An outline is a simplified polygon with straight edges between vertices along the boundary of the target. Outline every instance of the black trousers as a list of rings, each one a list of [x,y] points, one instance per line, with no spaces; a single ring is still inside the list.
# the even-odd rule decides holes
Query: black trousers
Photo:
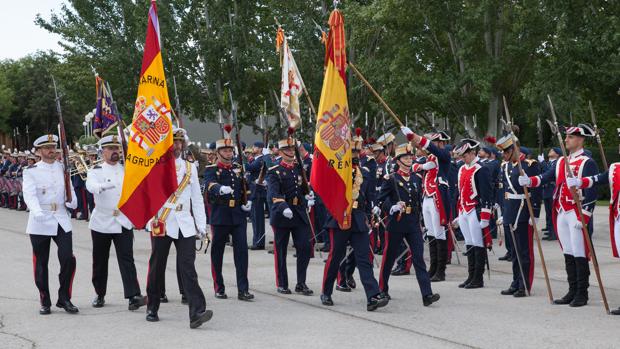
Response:
[[[255,197],[252,206],[251,214],[251,218],[253,230],[253,234],[252,245],[258,247],[265,247],[265,215],[266,197]]]
[[[247,225],[245,223],[237,225],[212,225],[213,239],[211,246],[211,264],[212,276],[214,283],[214,290],[216,293],[221,292],[225,292],[225,286],[222,271],[223,257],[227,239],[231,236],[233,247],[233,255],[236,272],[236,277],[238,292],[249,291],[249,284],[247,275],[248,271],[248,256],[247,233]]]
[[[48,268],[50,245],[52,240],[56,243],[58,250],[58,258],[60,266],[58,298],[59,301],[66,301],[71,300],[72,284],[76,268],[76,260],[73,254],[72,247],[72,232],[65,232],[59,224],[56,236],[34,235],[30,235],[30,238],[33,250],[33,266],[35,283],[39,291],[40,301],[42,306],[51,306],[51,301],[49,289]]]
[[[190,320],[195,318],[206,309],[206,303],[204,295],[199,285],[195,265],[195,259],[196,255],[195,246],[195,236],[184,238],[180,231],[177,239],[173,239],[168,236],[158,237],[151,236],[152,251],[150,256],[147,283],[147,293],[148,297],[147,304],[149,310],[158,311],[160,304],[160,298],[162,289],[162,283],[165,278],[165,265],[168,258],[170,248],[172,243],[174,243],[178,257],[178,263],[177,267],[180,271],[182,284],[189,304],[189,314]]]
[[[324,275],[322,289],[322,293],[326,295],[331,295],[333,291],[333,286],[342,263],[346,263],[345,254],[349,242],[353,250],[354,259],[358,268],[361,282],[363,284],[367,300],[380,293],[378,282],[374,276],[370,256],[369,236],[367,232],[352,232],[351,230],[343,231],[339,229],[330,229],[330,236],[332,243],[324,271]]]
[[[112,234],[102,233],[92,230],[91,231],[93,246],[93,258],[92,281],[95,291],[98,296],[105,296],[107,289],[108,269],[109,253],[113,241],[123,284],[124,296],[127,299],[141,294],[140,288],[133,256],[133,244],[134,234],[132,229],[128,229],[122,228],[122,233],[118,234]]]
[[[555,231],[555,227],[554,227],[552,218],[553,210],[553,198],[551,197],[552,198],[547,198],[543,199],[544,207],[545,207],[546,227],[548,231],[549,236],[556,237],[557,239],[557,235]]]
[[[384,292],[388,292],[389,288],[388,283],[393,264],[398,256],[400,249],[400,244],[405,240],[409,245],[412,256],[411,259],[422,296],[424,296],[432,294],[430,279],[423,257],[424,243],[420,229],[415,225],[410,232],[405,233],[389,231],[385,233],[386,243],[380,271],[380,280],[379,278],[380,289]]]
[[[534,270],[533,232],[533,230],[527,222],[519,222],[514,230],[515,239],[513,247],[512,260],[513,280],[511,284],[511,287],[519,289],[526,289],[530,290],[532,285]],[[511,235],[509,225],[505,223],[504,228],[506,235]],[[524,277],[521,276],[519,265],[519,261],[517,258],[517,251],[518,253],[523,271]],[[525,279],[526,284],[524,284],[523,279]]]
[[[311,253],[311,246],[310,239],[312,239],[310,225],[302,224],[293,228],[283,228],[273,227],[274,235],[274,257],[276,276],[276,287],[288,288],[288,275],[286,261],[288,244],[291,236],[292,235],[294,245],[296,249],[297,259],[297,266],[296,270],[297,278],[297,284],[305,284],[306,280],[306,275]]]

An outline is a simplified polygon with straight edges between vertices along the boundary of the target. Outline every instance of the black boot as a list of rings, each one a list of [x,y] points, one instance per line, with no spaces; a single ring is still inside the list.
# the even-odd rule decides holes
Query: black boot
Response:
[[[463,288],[470,289],[480,288],[484,287],[483,278],[485,269],[486,255],[486,250],[484,247],[480,247],[474,246],[472,250],[473,250],[474,254],[474,271],[473,276],[470,283]]]
[[[429,245],[428,243],[429,248],[430,266],[428,271],[428,275],[432,278],[435,274],[437,270],[437,242],[438,240],[433,237],[429,237]]]
[[[577,286],[575,296],[570,303],[570,307],[580,307],[586,305],[588,301],[588,297],[589,277],[590,274],[588,260],[584,257],[576,257],[575,260],[576,270],[576,274]]]
[[[465,245],[465,249],[467,258],[468,268],[468,276],[466,280],[462,283],[458,285],[459,288],[463,288],[470,283],[473,277],[474,269],[475,265],[474,264],[474,252],[473,247],[469,245]]]
[[[445,281],[445,272],[447,260],[448,253],[447,248],[447,240],[443,240],[437,239],[436,242],[436,246],[437,254],[436,259],[437,267],[436,272],[431,278],[431,282],[436,282]]]
[[[561,298],[554,300],[554,304],[563,305],[571,303],[575,296],[577,289],[577,280],[575,258],[570,255],[564,254],[565,262],[565,267],[567,275],[567,280],[569,285],[569,289],[567,294]]]

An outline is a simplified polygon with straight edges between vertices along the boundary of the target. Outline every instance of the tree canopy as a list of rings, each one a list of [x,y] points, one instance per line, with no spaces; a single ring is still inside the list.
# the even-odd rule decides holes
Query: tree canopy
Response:
[[[522,129],[520,137],[525,144],[537,144],[536,119],[542,118],[545,147],[554,143],[544,119],[550,118],[545,96],[551,95],[562,123],[590,122],[588,101],[592,101],[600,128],[608,130],[603,136],[605,144],[617,144],[615,128],[620,126],[618,117],[620,77],[620,1],[498,0],[469,1],[465,0],[349,0],[339,5],[345,16],[349,60],[355,63],[398,115],[422,131],[448,124],[450,133],[478,137],[501,135],[504,95],[512,116]],[[324,47],[317,24],[325,30],[333,1],[317,0],[286,2],[271,0],[242,1],[200,0],[159,0],[158,5],[165,68],[169,81],[174,75],[184,117],[203,120],[217,120],[218,111],[230,109],[227,94],[229,88],[239,103],[242,124],[258,129],[258,113],[270,114],[271,132],[285,132],[276,116],[272,94],[280,85],[279,57],[275,50],[276,18],[284,29],[313,102],[318,105],[322,86]],[[61,36],[64,53],[38,53],[20,60],[0,62],[0,127],[6,130],[29,125],[32,132],[41,132],[51,127],[56,117],[49,75],[56,74],[63,93],[63,110],[73,136],[79,137],[83,115],[93,108],[95,100],[93,66],[110,84],[123,115],[131,115],[136,92],[144,41],[149,0],[68,0],[59,12],[41,14],[35,19],[38,25]],[[354,75],[348,73],[349,103],[357,126],[364,126],[364,115],[368,112],[370,135],[380,133],[383,118],[379,104]],[[304,99],[304,120],[307,126],[307,107]],[[386,115],[386,129],[394,128]]]

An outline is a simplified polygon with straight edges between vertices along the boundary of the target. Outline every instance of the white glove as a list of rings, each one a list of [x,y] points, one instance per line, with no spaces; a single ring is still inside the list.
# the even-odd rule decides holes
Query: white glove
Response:
[[[496,224],[499,225],[503,225],[503,217],[499,217],[496,221]]]
[[[538,158],[538,162],[542,163],[545,159],[543,154],[539,154],[541,155],[538,155],[537,160]]]
[[[574,187],[579,188],[582,186],[583,182],[581,178],[575,177],[568,177],[566,180],[568,187]]]
[[[582,231],[583,226],[581,222],[582,221],[577,221],[574,226],[575,229],[579,231]]]
[[[251,209],[252,205],[252,201],[251,200],[246,203],[246,204],[241,206],[241,209],[245,212],[249,212]]]
[[[262,151],[262,155],[270,155],[270,150],[267,148],[263,148]]]
[[[435,168],[436,167],[436,163],[434,161],[430,161],[425,163],[421,166],[423,170],[425,170],[427,171]]]
[[[501,208],[499,204],[497,203],[495,203],[493,207],[496,211],[499,211]]]
[[[376,206],[375,205],[372,209],[372,214],[374,215],[378,215],[382,212],[381,211],[380,207]]]
[[[44,212],[40,211],[34,211],[30,213],[32,214],[34,219],[39,222],[42,222],[46,220],[47,216]]]
[[[401,128],[400,128],[402,133],[406,136],[409,134],[413,134],[413,131],[409,128],[406,126],[401,126]]]
[[[289,219],[292,219],[293,215],[293,213],[291,209],[289,208],[285,208],[287,209],[283,210],[283,216]]]
[[[480,223],[480,228],[483,229],[488,227],[489,225],[489,220],[481,220]]]
[[[454,228],[458,228],[459,226],[459,224],[458,217],[454,219],[451,223]]]
[[[225,195],[233,193],[233,189],[229,186],[221,186],[219,192],[220,195]]]
[[[313,199],[311,200],[307,200],[307,206],[310,207],[311,207],[315,205],[315,200]]]
[[[205,238],[207,233],[206,234],[206,229],[204,228],[199,228],[197,229],[198,235],[199,236],[201,240]]]
[[[65,206],[70,209],[76,209],[77,207],[77,201],[75,202],[65,202]]]
[[[401,212],[402,210],[402,206],[398,203],[392,206],[391,205],[390,211],[390,215],[392,215],[397,212]]]
[[[519,185],[523,186],[527,186],[527,187],[531,186],[531,180],[528,176],[522,175],[524,176],[519,176],[518,179]]]
[[[313,202],[315,198],[314,192],[312,191],[310,191],[309,194],[305,195],[305,199],[308,201],[312,200]]]

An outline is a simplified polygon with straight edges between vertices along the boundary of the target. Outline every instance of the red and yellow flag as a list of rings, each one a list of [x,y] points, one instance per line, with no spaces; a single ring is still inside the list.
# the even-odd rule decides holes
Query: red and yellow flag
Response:
[[[349,229],[351,222],[352,190],[352,168],[350,143],[351,139],[349,114],[346,85],[346,55],[345,51],[344,18],[338,10],[334,10],[331,14],[329,20],[330,29],[327,44],[325,63],[326,68],[318,111],[315,138],[315,149],[310,180],[313,189],[321,198],[330,214],[336,219],[341,229]]]
[[[125,172],[122,192],[118,207],[131,221],[136,227],[141,228],[153,217],[177,188],[177,182],[173,150],[172,119],[166,79],[164,73],[161,51],[159,26],[155,1],[153,0],[150,6],[145,46],[138,90],[128,144],[128,150],[125,156]]]

